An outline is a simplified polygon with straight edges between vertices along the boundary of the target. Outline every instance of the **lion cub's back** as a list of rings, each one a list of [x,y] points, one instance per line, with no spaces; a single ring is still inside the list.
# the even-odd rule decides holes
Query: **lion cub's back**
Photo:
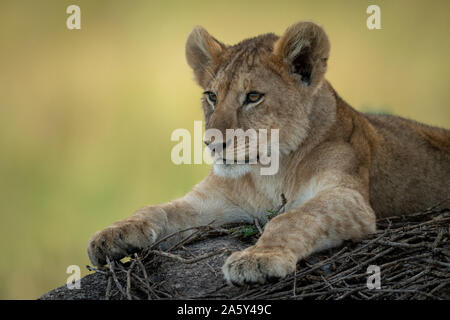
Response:
[[[372,157],[371,179],[370,188],[372,206],[378,216],[385,216],[411,213],[429,207],[446,198],[450,197],[450,131],[443,129],[426,125],[396,116],[364,114],[375,129],[380,140]]]

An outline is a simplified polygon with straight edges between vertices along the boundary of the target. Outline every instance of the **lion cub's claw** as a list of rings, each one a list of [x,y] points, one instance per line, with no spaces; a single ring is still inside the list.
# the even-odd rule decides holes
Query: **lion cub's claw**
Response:
[[[103,266],[107,263],[106,258],[107,257],[114,260],[118,260],[151,244],[154,240],[142,233],[140,229],[132,225],[128,224],[121,226],[111,226],[103,230],[96,232],[92,237],[89,242],[87,250],[89,258],[92,264],[96,266]]]

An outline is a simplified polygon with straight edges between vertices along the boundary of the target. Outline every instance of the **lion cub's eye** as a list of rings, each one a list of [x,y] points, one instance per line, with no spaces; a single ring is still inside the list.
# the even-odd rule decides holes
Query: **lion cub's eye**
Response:
[[[207,97],[208,101],[213,105],[215,105],[217,101],[217,97],[215,93],[210,91],[206,91],[203,93],[207,95]]]
[[[247,104],[254,103],[258,102],[263,98],[264,94],[257,92],[252,91],[254,92],[249,92],[246,97],[246,101],[245,99],[244,104]]]

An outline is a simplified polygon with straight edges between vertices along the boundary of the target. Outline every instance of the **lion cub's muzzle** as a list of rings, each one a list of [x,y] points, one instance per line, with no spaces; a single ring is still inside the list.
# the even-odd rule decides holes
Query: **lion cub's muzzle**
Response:
[[[253,164],[259,162],[259,156],[257,148],[252,148],[249,144],[241,145],[232,144],[230,139],[226,142],[214,142],[204,141],[210,151],[213,159],[215,163],[232,164]],[[227,150],[227,145],[229,147]]]

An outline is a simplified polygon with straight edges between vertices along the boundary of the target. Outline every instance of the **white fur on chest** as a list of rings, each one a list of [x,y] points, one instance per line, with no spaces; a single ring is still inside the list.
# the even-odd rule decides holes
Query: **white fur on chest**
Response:
[[[285,191],[283,189],[284,184],[274,178],[271,182],[269,179],[260,184],[258,190],[268,202],[262,201],[251,208],[247,208],[247,212],[250,216],[258,218],[263,223],[267,222],[267,218],[270,213],[270,210],[277,210],[282,206],[283,202],[282,195]],[[317,179],[313,178],[305,184],[302,184],[292,199],[286,198],[287,202],[281,213],[294,209],[302,204],[315,197],[324,187]]]
[[[311,178],[309,181],[304,184],[301,185],[298,191],[295,195],[294,199],[291,200],[293,201],[288,201],[288,204],[286,206],[286,211],[291,210],[299,206],[304,203],[313,198],[323,189],[323,185],[315,178]]]

